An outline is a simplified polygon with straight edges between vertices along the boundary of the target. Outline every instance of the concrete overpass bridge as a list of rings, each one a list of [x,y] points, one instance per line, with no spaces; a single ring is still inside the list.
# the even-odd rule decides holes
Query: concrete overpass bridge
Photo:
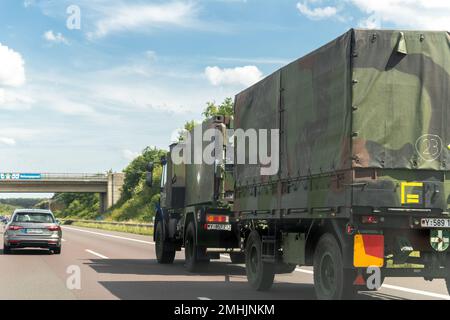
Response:
[[[0,193],[54,193],[58,192],[79,193],[100,193],[100,210],[103,212],[115,204],[120,198],[124,181],[124,173],[101,173],[97,174],[83,173],[0,173]]]

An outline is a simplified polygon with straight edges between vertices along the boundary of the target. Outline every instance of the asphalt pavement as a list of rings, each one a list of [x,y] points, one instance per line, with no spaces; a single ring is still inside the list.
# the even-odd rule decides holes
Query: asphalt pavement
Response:
[[[291,274],[277,275],[272,289],[267,292],[257,292],[251,289],[247,283],[244,265],[232,265],[227,256],[223,255],[220,261],[212,261],[208,268],[198,273],[188,273],[184,267],[184,252],[179,252],[173,265],[159,265],[156,260],[152,237],[84,228],[63,226],[63,247],[61,255],[54,255],[45,250],[17,250],[6,256],[0,250],[0,299],[132,299],[229,300],[267,300],[286,299],[291,300],[314,299],[313,276],[311,268],[299,268]],[[429,299],[450,300],[444,280],[436,280],[429,282],[419,278],[387,278],[382,288],[377,292],[360,292],[358,299],[375,299],[402,300],[406,299],[425,300]],[[3,230],[3,225],[0,229],[0,236]]]

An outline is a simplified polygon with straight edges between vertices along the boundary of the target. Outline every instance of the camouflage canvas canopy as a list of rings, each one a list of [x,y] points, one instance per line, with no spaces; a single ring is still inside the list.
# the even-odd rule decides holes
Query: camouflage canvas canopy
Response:
[[[252,87],[237,95],[235,105],[235,129],[280,129],[280,166],[279,177],[283,179],[302,177],[358,168],[411,169],[448,170],[450,163],[449,95],[450,89],[450,35],[446,32],[352,30],[314,52],[284,67]],[[272,178],[260,176],[259,165],[237,165],[236,170],[237,186],[267,181]]]

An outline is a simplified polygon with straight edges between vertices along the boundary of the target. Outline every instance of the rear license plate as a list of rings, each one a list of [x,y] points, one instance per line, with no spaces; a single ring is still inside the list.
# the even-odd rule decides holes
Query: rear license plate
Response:
[[[41,229],[25,229],[25,233],[28,234],[42,234],[43,232],[43,230]]]
[[[421,219],[421,226],[427,228],[450,228],[450,219],[432,218],[429,219],[425,218],[423,219]]]
[[[232,229],[231,224],[207,224],[207,230],[211,230],[226,231],[231,231]]]

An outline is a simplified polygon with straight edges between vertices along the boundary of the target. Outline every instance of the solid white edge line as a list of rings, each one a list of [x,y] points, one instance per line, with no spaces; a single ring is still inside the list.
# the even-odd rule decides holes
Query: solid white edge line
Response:
[[[435,293],[431,292],[408,288],[397,286],[385,284],[383,284],[382,287],[383,288],[400,291],[419,295],[428,296],[433,298],[437,298],[446,300],[450,300],[450,296],[448,295]]]
[[[426,296],[448,300],[450,300],[450,296],[448,295],[441,294],[425,291],[408,288],[384,284],[381,286],[388,289],[400,291]],[[102,233],[84,230],[74,228],[66,227],[62,227],[69,230],[73,230],[102,236],[114,238],[142,243],[149,244],[154,244],[154,242],[147,241],[129,238]],[[297,268],[294,271],[312,275],[314,271]],[[220,257],[227,259],[231,259],[226,255],[221,254]]]
[[[94,251],[87,249],[85,249],[85,251],[103,259],[109,259],[109,258]]]
[[[409,288],[398,286],[386,284],[382,284],[382,288],[410,293],[420,295],[447,300],[450,300],[450,295],[440,294],[432,292]],[[296,272],[300,272],[313,275],[313,271],[300,268],[296,268],[295,270]]]
[[[314,271],[299,268],[296,268],[295,271],[298,272],[309,274],[311,274],[312,276],[313,272]]]
[[[124,237],[113,235],[108,234],[104,233],[96,232],[85,230],[69,227],[64,226],[63,229],[71,230],[76,231],[92,234],[97,235],[124,240],[126,240],[141,243],[150,244],[154,244],[154,242],[147,241],[136,239]]]

